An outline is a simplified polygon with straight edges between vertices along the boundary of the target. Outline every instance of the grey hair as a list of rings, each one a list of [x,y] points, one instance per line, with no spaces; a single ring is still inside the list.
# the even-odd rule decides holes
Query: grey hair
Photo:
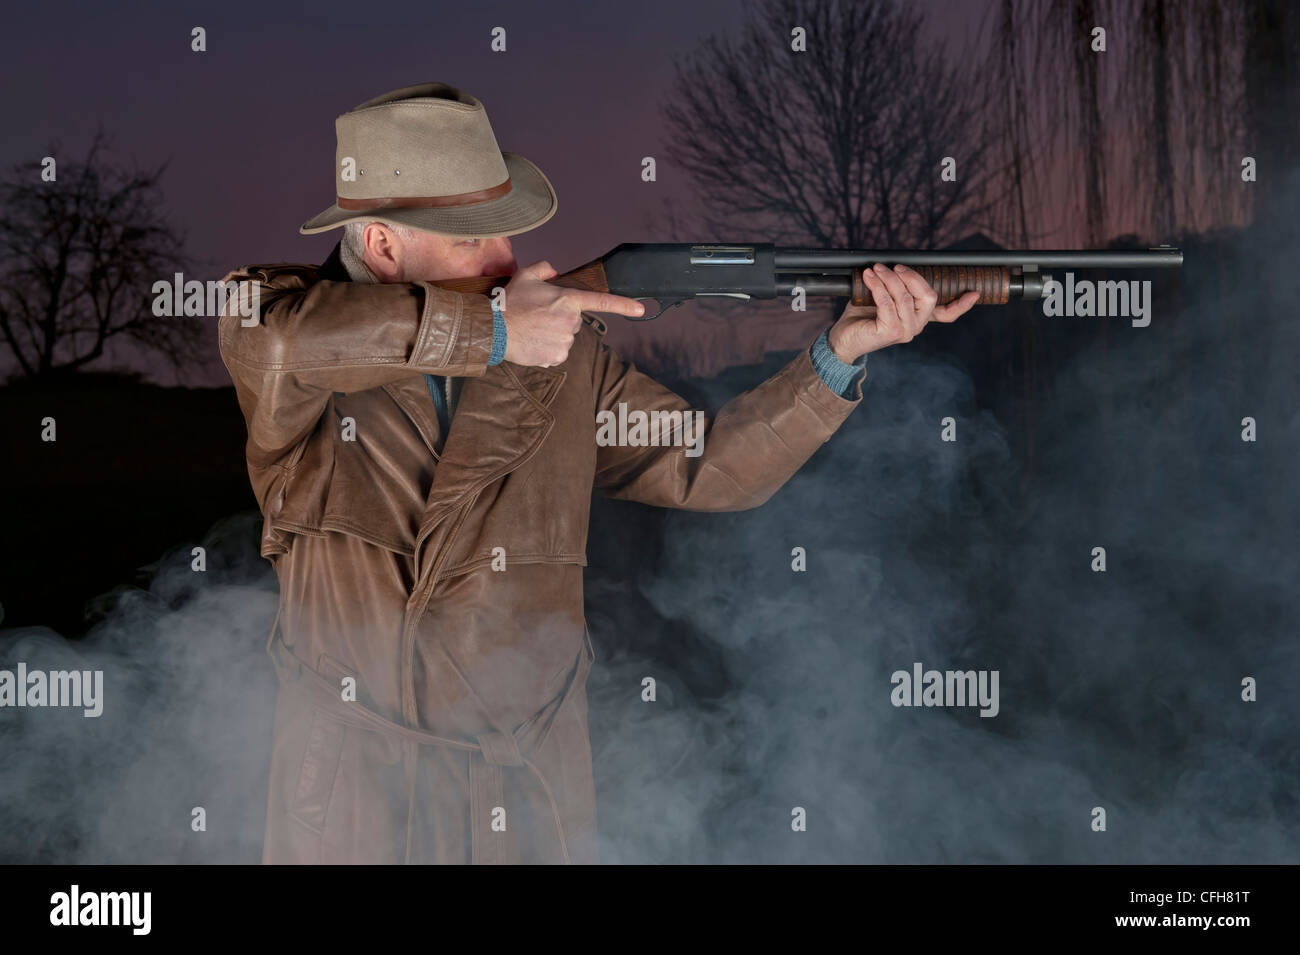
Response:
[[[359,261],[364,257],[364,230],[371,224],[383,225],[404,240],[411,240],[417,231],[409,227],[386,221],[385,220],[366,220],[350,221],[344,225],[342,242]]]

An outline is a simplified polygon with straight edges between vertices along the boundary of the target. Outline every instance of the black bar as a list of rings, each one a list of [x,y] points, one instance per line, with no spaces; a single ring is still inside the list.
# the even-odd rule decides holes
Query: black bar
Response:
[[[1216,951],[1253,949],[1294,929],[1294,866],[901,865],[867,867],[858,877],[828,878],[820,894],[819,932],[853,931],[872,921],[925,935],[925,941],[967,944],[975,937],[1040,943],[1048,938],[1129,939],[1130,947],[1179,949],[1193,938],[1209,938]],[[151,939],[171,950],[197,941],[248,949],[250,939],[292,938],[296,947],[374,942],[387,930],[429,906],[429,881],[440,879],[439,900],[460,907],[482,903],[472,879],[447,879],[428,869],[419,874],[401,867],[128,866],[0,867],[0,908],[7,950],[98,950]],[[771,937],[770,919],[763,916],[806,882],[805,867],[728,865],[725,877],[744,897],[749,909],[718,920],[716,902],[705,893],[686,893],[672,900],[650,894],[636,903],[635,912],[703,932],[719,931],[718,942]],[[150,892],[148,934],[137,934],[132,924],[85,925],[59,924],[57,895],[70,895],[74,884],[81,899],[92,893]],[[569,877],[596,906],[614,912],[627,905],[628,887],[640,884],[634,872]],[[537,919],[554,913],[554,897],[522,892],[515,924],[520,941],[535,945]],[[1209,927],[1189,927],[1184,920],[1209,918]]]

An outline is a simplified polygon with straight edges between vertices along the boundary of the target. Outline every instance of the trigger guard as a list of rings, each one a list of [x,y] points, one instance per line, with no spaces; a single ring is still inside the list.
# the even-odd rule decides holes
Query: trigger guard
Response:
[[[630,321],[640,322],[651,321],[659,317],[670,308],[679,306],[685,302],[686,298],[668,299],[658,299],[646,297],[648,298],[638,298],[637,301],[655,301],[661,303],[661,308],[653,315],[639,317],[623,316]]]

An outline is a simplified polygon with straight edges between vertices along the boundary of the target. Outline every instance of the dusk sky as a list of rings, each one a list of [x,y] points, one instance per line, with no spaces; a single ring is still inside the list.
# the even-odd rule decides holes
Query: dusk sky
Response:
[[[623,241],[720,240],[728,237],[668,235],[654,230],[665,199],[688,200],[690,186],[663,156],[662,109],[673,77],[672,57],[741,21],[745,5],[737,0],[668,0],[644,5],[536,2],[436,3],[151,3],[27,5],[12,9],[0,46],[0,67],[9,96],[9,132],[0,148],[3,166],[44,156],[55,142],[64,158],[79,159],[98,125],[112,137],[113,158],[147,165],[170,162],[163,184],[169,213],[187,237],[186,252],[208,267],[205,279],[250,262],[322,261],[341,233],[301,237],[296,227],[329,204],[333,194],[334,117],[389,89],[426,81],[451,82],[483,100],[501,148],[532,158],[550,178],[559,196],[559,212],[545,227],[514,239],[520,264],[546,257],[563,272]],[[940,30],[978,21],[984,5],[931,4]],[[213,347],[211,367],[191,377],[191,384],[228,384]],[[640,159],[659,156],[658,182],[641,182]],[[490,51],[490,30],[499,25],[507,29],[507,52]],[[191,52],[190,30],[197,25],[207,30],[207,52]],[[650,330],[615,328],[610,340],[617,345]],[[653,329],[661,335],[688,316],[683,308]],[[794,348],[807,333],[799,328],[772,346]]]

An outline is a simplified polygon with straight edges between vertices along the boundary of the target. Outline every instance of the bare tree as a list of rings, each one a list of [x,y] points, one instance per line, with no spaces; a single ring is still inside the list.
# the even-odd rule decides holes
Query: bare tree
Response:
[[[1300,152],[1300,53],[1300,13],[1294,0],[1259,0],[1248,8],[1246,34],[1242,49],[1242,59],[1246,90],[1245,107],[1249,152],[1257,158],[1261,183],[1279,184],[1294,170],[1297,156]],[[1278,189],[1260,188],[1251,191],[1256,200],[1256,214],[1275,220],[1286,220],[1294,229],[1294,211],[1275,202]]]
[[[83,162],[58,162],[55,181],[42,181],[42,164],[34,161],[16,165],[0,190],[0,333],[22,376],[43,377],[76,370],[102,357],[110,340],[129,341],[141,349],[162,355],[175,367],[196,357],[201,327],[191,320],[153,316],[151,286],[183,269],[182,240],[164,216],[159,182],[165,167],[148,170],[127,170],[110,164],[101,157],[107,148],[102,134],[96,134]]]
[[[1168,0],[1144,0],[1139,10],[1117,6],[1114,17],[1126,13],[1137,20],[1122,51],[1127,97],[1118,101],[1127,107],[1127,138],[1133,144],[1130,186],[1120,203],[1136,213],[1136,231],[1165,239],[1218,226],[1244,223],[1247,212],[1239,180],[1243,140],[1243,73],[1229,67],[1239,59],[1244,37],[1244,6],[1216,0],[1172,3]]]
[[[1073,23],[1068,16],[1060,15],[1056,21],[1072,54],[1071,60],[1075,73],[1075,80],[1072,85],[1079,121],[1074,126],[1079,132],[1084,147],[1081,151],[1085,168],[1085,199],[1084,206],[1088,246],[1095,246],[1105,240],[1105,168],[1103,164],[1105,152],[1105,130],[1101,121],[1102,95],[1097,56],[1086,41],[1097,24],[1097,19],[1094,0],[1058,0],[1063,15],[1066,3],[1073,8]]]
[[[890,0],[868,3],[765,0],[733,39],[714,36],[680,62],[666,114],[671,140],[669,155],[689,172],[701,197],[703,222],[717,235],[762,232],[779,242],[854,247],[942,246],[971,232],[997,199],[990,194],[983,104],[965,66],[941,48],[925,44],[920,14]],[[792,30],[806,30],[806,53],[792,49]],[[955,160],[956,181],[940,178],[944,158]]]
[[[1001,0],[1000,27],[988,51],[987,77],[1009,106],[998,141],[1015,154],[1013,191],[1044,221],[1051,210],[1069,208],[1069,217],[1058,213],[1054,228],[1066,234],[1068,244],[1099,245],[1121,232],[1150,241],[1174,241],[1180,235],[1245,223],[1247,207],[1239,176],[1245,136],[1242,59],[1247,8],[1224,0],[1049,0]],[[1264,95],[1253,100],[1283,125],[1291,114],[1272,105],[1279,97]],[[1017,238],[1030,234],[1026,220],[1005,222],[995,232]],[[1093,29],[1106,29],[1106,51],[1093,50]],[[1016,128],[1022,122],[1035,131],[1031,138]]]
[[[1031,86],[1035,72],[1027,69],[1021,51],[1022,44],[1015,0],[1000,0],[996,32],[988,46],[989,57],[984,70],[991,90],[1003,89],[1003,101],[999,117],[1001,129],[999,138],[1008,152],[1011,200],[1005,207],[1004,221],[991,230],[1011,237],[1010,245],[1021,248],[1029,247],[1037,230],[1031,229],[1026,199],[1032,195],[1035,169],[1034,138],[1029,127]]]

